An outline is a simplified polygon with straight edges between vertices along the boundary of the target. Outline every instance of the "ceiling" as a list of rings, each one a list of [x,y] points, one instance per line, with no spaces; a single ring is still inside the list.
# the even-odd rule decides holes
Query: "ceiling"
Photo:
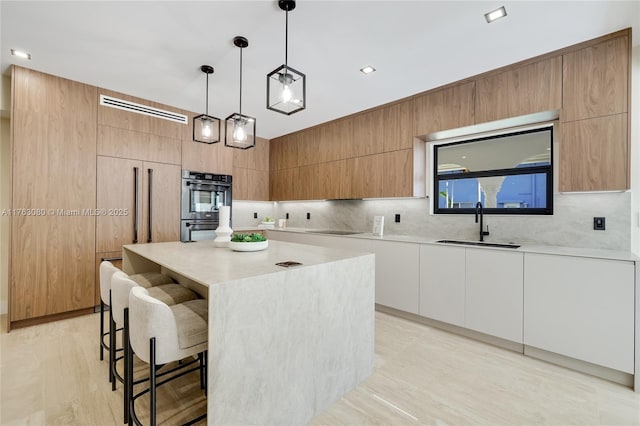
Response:
[[[216,70],[210,78],[210,114],[223,118],[239,110],[239,49],[232,45],[233,36],[242,35],[249,39],[249,47],[244,50],[243,113],[257,118],[257,135],[271,138],[382,104],[508,64],[628,27],[634,27],[634,47],[640,44],[640,1],[574,1],[564,2],[524,1],[330,1],[298,0],[296,9],[289,14],[289,65],[307,74],[307,109],[288,117],[266,109],[266,75],[284,62],[284,13],[278,8],[276,0],[250,1],[42,1],[2,1],[0,5],[1,73],[6,74],[11,63],[200,113],[205,110],[205,76],[198,68],[203,64],[211,64]],[[486,23],[484,14],[502,5],[506,7],[508,16],[491,24]],[[33,55],[29,62],[10,56],[10,48],[26,50]],[[378,71],[365,76],[358,70],[369,63]]]

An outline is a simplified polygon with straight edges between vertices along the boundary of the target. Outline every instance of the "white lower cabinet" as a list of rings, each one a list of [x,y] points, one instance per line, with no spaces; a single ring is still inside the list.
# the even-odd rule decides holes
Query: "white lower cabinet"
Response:
[[[389,241],[378,241],[369,239],[349,238],[314,234],[272,231],[267,233],[270,239],[358,251],[375,253],[375,274],[376,280],[375,303],[415,314],[419,314],[419,245],[415,243],[408,243]]]
[[[440,321],[464,327],[465,323],[464,301],[465,295],[465,248],[454,246],[420,245],[420,315]]]
[[[526,253],[524,259],[524,344],[632,374],[634,370],[634,279],[635,269],[634,262],[569,256],[561,256]]]
[[[473,330],[519,343],[523,343],[523,253],[481,249],[474,249],[466,248],[465,322],[465,327]]]
[[[499,250],[467,248],[456,246],[420,245],[420,315],[512,341],[522,343],[523,299],[523,254],[519,252],[507,252]]]

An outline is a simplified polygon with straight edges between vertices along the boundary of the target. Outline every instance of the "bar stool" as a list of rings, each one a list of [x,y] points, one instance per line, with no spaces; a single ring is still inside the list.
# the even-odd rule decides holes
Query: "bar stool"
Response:
[[[148,392],[150,393],[150,425],[156,426],[156,388],[168,381],[199,369],[201,388],[206,381],[206,364],[203,365],[208,345],[208,305],[206,300],[198,299],[170,306],[151,296],[150,291],[141,287],[136,287],[131,290],[129,297],[129,312],[130,320],[129,335],[131,348],[126,355],[128,363],[132,363],[134,353],[143,361],[149,365],[149,388],[131,397],[130,408],[130,417],[137,425],[141,425],[135,413],[135,400]],[[201,365],[157,383],[156,369],[165,364],[181,360],[197,354]],[[133,381],[128,379],[129,395],[133,395]],[[187,423],[192,424],[207,416],[203,415]]]
[[[112,300],[111,312],[112,321],[111,326],[114,331],[118,327],[123,327],[123,339],[124,356],[119,358],[115,358],[115,351],[110,351],[111,358],[110,367],[114,379],[112,382],[112,390],[116,390],[116,379],[125,385],[123,402],[124,410],[124,421],[128,423],[128,401],[130,396],[127,392],[127,379],[129,370],[133,371],[133,364],[128,365],[126,359],[128,344],[128,318],[129,292],[135,287],[146,288],[151,295],[169,305],[182,303],[197,299],[197,294],[185,287],[176,283],[157,285],[150,287],[145,286],[153,282],[148,280],[159,279],[146,275],[147,282],[141,285],[131,278],[138,278],[145,274],[140,274],[129,276],[121,271],[119,271],[113,274],[111,282],[111,302]],[[124,363],[123,374],[119,375],[117,371],[117,362],[121,359],[125,359]],[[112,340],[115,349],[115,337]]]
[[[112,361],[112,354],[110,348],[113,343],[111,341],[111,327],[112,321],[111,310],[109,310],[109,332],[104,332],[104,325],[105,307],[111,307],[111,280],[113,275],[120,270],[109,261],[103,260],[100,265],[99,270],[99,278],[101,302],[100,303],[100,360],[104,360],[104,350],[109,351],[110,359],[110,364]],[[130,276],[130,278],[138,284],[146,287],[171,283],[175,282],[172,278],[164,274],[157,272],[148,272]],[[112,369],[109,367],[109,383],[113,381]],[[115,342],[115,332],[120,331],[119,329],[115,329],[113,333],[113,339]],[[109,345],[105,341],[106,336],[109,336]],[[113,355],[115,357],[115,350]]]

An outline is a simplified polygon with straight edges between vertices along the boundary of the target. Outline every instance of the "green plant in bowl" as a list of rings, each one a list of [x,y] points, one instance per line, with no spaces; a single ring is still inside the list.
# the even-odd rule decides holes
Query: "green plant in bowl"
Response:
[[[262,234],[258,233],[234,233],[231,238],[231,242],[262,242],[267,240]]]

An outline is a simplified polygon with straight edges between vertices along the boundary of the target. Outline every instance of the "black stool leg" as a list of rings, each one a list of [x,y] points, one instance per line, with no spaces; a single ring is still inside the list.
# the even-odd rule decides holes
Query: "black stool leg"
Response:
[[[109,319],[110,317],[109,340],[109,379],[112,384],[112,391],[115,391],[116,387],[116,382],[114,374],[116,353],[116,327],[114,322],[113,317],[110,312]],[[109,302],[112,307],[111,293],[110,291]]]
[[[129,404],[131,396],[130,389],[130,383],[133,383],[129,376],[132,376],[132,367],[130,364],[129,366],[130,358],[129,325],[128,308],[124,308],[124,322],[123,331],[124,363],[123,379],[124,377],[123,405],[124,423],[129,424]]]
[[[150,426],[156,426],[156,351],[156,342],[155,337],[150,339],[150,375],[149,379],[150,399]]]
[[[199,366],[200,384],[200,389],[204,389],[205,384],[204,383],[204,373],[203,375],[204,369],[204,359],[202,351],[201,353],[198,353]]]
[[[204,386],[205,396],[207,396],[208,388],[208,350],[204,350]]]
[[[100,361],[104,360],[103,335],[104,337],[104,303],[101,299],[100,306]]]

